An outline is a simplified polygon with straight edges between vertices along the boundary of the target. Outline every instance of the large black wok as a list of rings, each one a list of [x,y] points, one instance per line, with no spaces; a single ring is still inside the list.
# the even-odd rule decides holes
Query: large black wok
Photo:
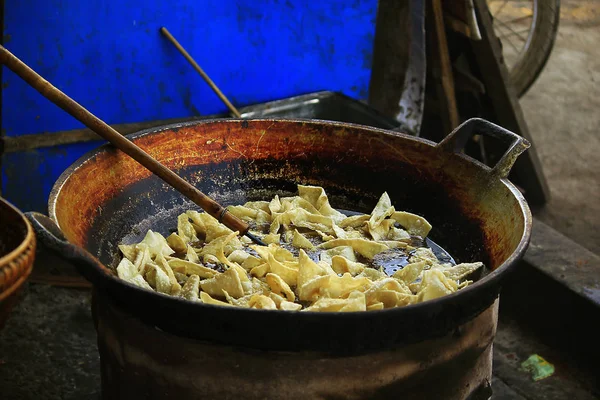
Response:
[[[354,313],[325,313],[270,311],[221,307],[191,302],[146,291],[115,278],[111,269],[119,259],[117,244],[140,240],[149,228],[166,235],[175,225],[176,215],[186,209],[198,209],[126,155],[108,145],[87,154],[62,174],[54,187],[49,200],[49,219],[37,214],[29,214],[43,243],[74,264],[93,285],[97,293],[108,298],[122,310],[149,325],[179,336],[252,348],[289,351],[313,350],[339,354],[355,354],[392,348],[444,335],[489,308],[498,296],[502,279],[524,253],[530,237],[531,215],[523,196],[506,178],[515,158],[529,146],[521,137],[480,119],[472,119],[463,124],[439,144],[393,132],[350,124],[316,121],[272,120],[218,120],[166,126],[130,135],[133,142],[224,205],[294,193],[298,183],[324,186],[334,207],[369,213],[383,191],[387,191],[396,208],[425,216],[433,226],[430,237],[460,262],[484,261],[489,273],[470,286],[444,298],[396,309]],[[460,154],[464,144],[474,134],[491,135],[510,145],[505,155],[493,169]]]

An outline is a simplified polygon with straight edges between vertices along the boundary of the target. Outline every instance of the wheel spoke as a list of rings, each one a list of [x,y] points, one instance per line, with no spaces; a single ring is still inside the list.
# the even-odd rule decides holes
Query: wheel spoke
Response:
[[[502,12],[502,11],[507,4],[508,4],[508,0],[504,0],[503,4],[498,8],[494,14],[494,18],[497,18]]]
[[[526,30],[517,32],[513,32],[503,33],[500,35],[499,36],[500,39],[516,35],[524,33],[528,33],[529,31],[529,29]]]
[[[517,53],[517,54],[521,54],[520,53],[522,49],[520,49],[514,44],[510,38],[506,37],[506,41],[502,42],[504,43],[507,43],[513,47]]]
[[[499,24],[500,24],[507,29],[512,32],[512,34],[517,36],[524,42],[528,41],[527,40],[527,38],[522,36],[512,28],[501,20],[497,20]]]
[[[506,24],[514,23],[515,22],[519,22],[524,20],[531,19],[533,18],[533,14],[529,14],[531,15],[527,15],[515,18],[511,20],[506,21],[502,21]]]

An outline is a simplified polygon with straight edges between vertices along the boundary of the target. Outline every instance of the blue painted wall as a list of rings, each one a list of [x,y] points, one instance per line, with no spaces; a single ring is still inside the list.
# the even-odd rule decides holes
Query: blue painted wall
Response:
[[[369,83],[377,0],[350,1],[344,0],[313,1],[297,0],[191,0],[169,1],[145,0],[108,1],[94,0],[21,0],[5,2],[4,45],[47,79],[108,123],[136,122],[225,112],[226,108],[179,53],[159,34],[159,27],[166,26],[235,104],[242,106],[320,90],[340,91],[355,98],[366,98]],[[23,209],[44,210],[49,189],[60,173],[89,146],[75,145],[20,154],[5,155],[3,162],[3,195]],[[43,98],[5,68],[2,74],[2,130],[8,136],[75,129],[83,126]],[[23,191],[15,183],[14,171],[23,171],[32,186]]]

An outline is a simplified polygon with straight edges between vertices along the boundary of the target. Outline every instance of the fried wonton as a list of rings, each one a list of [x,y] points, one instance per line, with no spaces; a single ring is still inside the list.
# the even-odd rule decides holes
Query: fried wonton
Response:
[[[369,214],[345,215],[332,206],[324,189],[316,186],[298,185],[298,195],[275,195],[270,201],[262,200],[227,207],[228,211],[251,226],[251,232],[268,245],[256,246],[249,238],[231,230],[206,213],[191,210],[177,216],[176,231],[165,237],[150,229],[140,243],[118,245],[123,256],[115,270],[119,278],[142,288],[187,300],[211,305],[272,310],[315,312],[352,312],[373,311],[405,306],[451,294],[471,284],[476,272],[483,267],[483,263],[466,263],[455,265],[441,262],[427,245],[424,239],[433,227],[420,215],[396,210],[388,194],[384,192]],[[392,275],[388,276],[385,268],[401,260],[405,260]]]

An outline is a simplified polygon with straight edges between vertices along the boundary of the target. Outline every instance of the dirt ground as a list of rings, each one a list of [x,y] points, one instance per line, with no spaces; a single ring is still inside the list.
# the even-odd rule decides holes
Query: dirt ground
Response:
[[[551,226],[595,253],[600,255],[600,58],[600,0],[563,0],[561,6],[561,22],[553,52],[544,70],[534,85],[520,101],[551,190],[551,201],[537,216]]]

